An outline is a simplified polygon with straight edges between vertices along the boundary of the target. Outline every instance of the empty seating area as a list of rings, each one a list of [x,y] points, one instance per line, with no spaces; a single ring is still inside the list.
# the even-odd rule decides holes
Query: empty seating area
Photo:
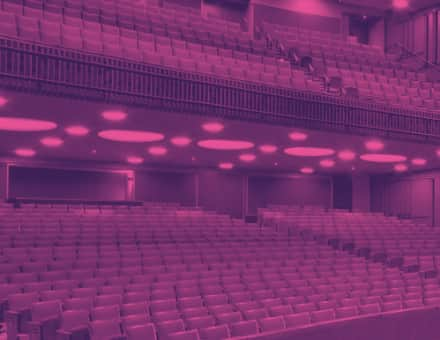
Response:
[[[335,249],[293,232],[289,235],[221,215],[172,205],[155,204],[138,207],[119,207],[48,205],[14,207],[4,204],[0,210],[1,238],[0,288],[1,316],[6,322],[8,338],[12,340],[19,334],[29,334],[33,337],[48,339],[90,335],[92,339],[156,339],[223,339],[236,336],[247,336],[364,315],[384,313],[439,304],[440,288],[437,279],[424,279],[416,273],[404,273],[398,269]]]
[[[274,206],[260,211],[260,220],[269,225],[276,225],[281,229],[291,229],[311,232],[314,236],[327,241],[335,242],[337,246],[341,248],[345,247],[350,250],[378,261],[383,261],[391,265],[398,266],[407,271],[421,271],[431,275],[437,272],[440,267],[439,247],[440,243],[440,232],[435,228],[422,224],[415,223],[410,220],[401,220],[395,217],[386,216],[382,214],[366,213],[352,213],[337,210],[327,211],[318,208],[306,209],[295,207]]]
[[[292,49],[298,57],[308,56],[312,58],[314,67],[326,74],[328,91],[334,94],[352,94],[351,89],[356,89],[360,98],[367,99],[372,99],[378,102],[401,107],[413,107],[424,110],[437,110],[440,106],[440,85],[427,79],[426,71],[420,69],[420,62],[402,61],[395,54],[385,54],[375,47],[345,40],[342,35],[324,32],[312,31],[294,27],[265,23],[264,27],[273,37],[279,41],[282,47],[286,50]]]
[[[71,3],[55,2],[51,3],[38,1],[21,4],[13,3],[4,0],[0,14],[0,34],[23,40],[96,53],[110,57],[122,58],[132,61],[159,65],[183,70],[284,87],[316,91],[322,91],[322,85],[313,81],[301,68],[292,68],[288,61],[278,58],[275,51],[266,47],[266,40],[252,40],[246,32],[241,31],[239,24],[230,23],[216,19],[206,20],[196,13],[161,7],[129,6],[119,3],[105,9],[97,3],[93,5],[76,1]],[[112,7],[111,14],[105,11]]]

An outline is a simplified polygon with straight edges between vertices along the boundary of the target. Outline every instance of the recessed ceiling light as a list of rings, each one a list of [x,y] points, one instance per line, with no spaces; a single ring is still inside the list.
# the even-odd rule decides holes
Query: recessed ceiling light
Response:
[[[190,145],[192,141],[191,140],[191,139],[185,136],[176,136],[171,139],[171,143],[176,146],[182,147]]]
[[[365,142],[365,146],[367,150],[376,152],[384,149],[384,143],[381,141],[377,139],[373,139]]]
[[[328,168],[334,167],[335,165],[335,161],[331,159],[323,159],[325,160],[321,160],[320,163],[321,167]]]
[[[1,107],[5,106],[8,102],[8,101],[5,97],[1,96],[0,97],[0,107]]]
[[[374,153],[370,154],[364,154],[360,156],[360,160],[361,159],[365,161],[379,163],[392,163],[405,162],[407,159],[407,157],[402,155],[394,154],[377,154]]]
[[[267,144],[259,146],[259,150],[263,153],[268,154],[275,153],[277,150],[278,149],[277,146],[268,144]]]
[[[98,136],[104,139],[120,142],[139,143],[160,141],[164,139],[164,135],[160,133],[148,131],[132,130],[103,130],[98,133]]]
[[[409,6],[409,1],[407,0],[393,0],[393,6],[395,9],[399,9],[399,10],[408,8]]]
[[[49,121],[33,119],[24,118],[8,117],[0,117],[0,130],[8,131],[21,132],[45,131],[52,130],[57,128],[57,124],[53,122]]]
[[[251,162],[255,160],[256,158],[257,157],[253,154],[241,154],[239,157],[240,160],[244,162]]]
[[[303,141],[307,140],[308,136],[306,133],[295,131],[296,132],[292,132],[289,134],[289,138],[294,141]]]
[[[15,149],[14,151],[17,156],[24,157],[31,157],[35,156],[36,152],[35,150],[28,148],[17,148],[19,149]]]
[[[122,121],[126,119],[127,117],[127,113],[123,111],[117,110],[107,110],[109,111],[105,111],[101,114],[104,119],[110,121]]]
[[[310,167],[304,167],[300,169],[300,172],[304,174],[312,174],[314,173],[314,169]]]
[[[406,164],[400,163],[401,164],[397,164],[394,166],[394,170],[397,172],[404,172],[408,170],[408,168]]]
[[[344,161],[350,161],[355,159],[356,158],[356,154],[353,151],[349,150],[343,150],[338,153],[338,158]]]
[[[89,134],[89,130],[87,127],[80,125],[73,125],[65,128],[66,133],[72,136],[84,136],[88,134]]]
[[[234,164],[229,162],[221,162],[223,163],[219,163],[219,168],[225,170],[229,170],[234,168]]]
[[[252,142],[240,140],[215,139],[211,139],[213,140],[202,140],[197,143],[199,147],[208,149],[217,150],[242,150],[249,149],[254,147],[254,144]]]
[[[224,130],[224,125],[218,122],[208,122],[203,124],[202,125],[202,129],[208,132],[213,133],[219,133]]]
[[[165,147],[161,146],[153,146],[149,148],[148,147],[148,151],[151,155],[156,156],[161,156],[166,155],[168,151]]]
[[[423,158],[415,158],[411,160],[411,163],[414,165],[419,166],[423,166],[427,164],[427,160]]]
[[[290,147],[292,148],[287,148],[283,151],[287,154],[292,156],[305,157],[319,157],[330,156],[334,154],[335,152],[336,151],[330,148],[310,147]]]
[[[40,143],[45,146],[48,147],[60,147],[64,142],[61,138],[55,137],[45,137],[41,139],[40,138]]]
[[[136,156],[131,156],[127,157],[127,162],[131,164],[140,164],[144,162],[144,158]]]

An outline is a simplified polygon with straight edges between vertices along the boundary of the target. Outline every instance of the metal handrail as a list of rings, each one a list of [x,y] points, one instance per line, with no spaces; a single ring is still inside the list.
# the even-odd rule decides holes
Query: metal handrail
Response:
[[[337,97],[321,92],[315,92],[261,83],[228,79],[219,75],[211,75],[171,68],[80,51],[0,37],[0,86],[10,89],[58,95],[84,99],[147,107],[162,110],[218,116],[241,120],[263,122],[281,125],[295,125],[304,127],[368,134],[382,133],[395,137],[414,138],[421,141],[440,142],[440,116],[434,112],[406,110],[364,100]]]

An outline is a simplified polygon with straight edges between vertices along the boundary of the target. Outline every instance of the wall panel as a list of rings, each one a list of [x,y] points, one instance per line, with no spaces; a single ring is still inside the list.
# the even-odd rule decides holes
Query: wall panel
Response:
[[[135,194],[136,200],[145,201],[170,202],[176,202],[186,206],[194,206],[196,194],[195,191],[195,175],[191,173],[165,172],[153,171],[136,171]]]
[[[248,214],[252,215],[256,214],[258,208],[266,207],[269,204],[300,205],[311,205],[329,207],[331,203],[330,194],[331,196],[331,179],[322,177],[310,177],[288,178],[260,176],[250,176],[248,184],[249,191],[248,198]]]
[[[204,208],[210,210],[215,210],[221,213],[229,214],[235,217],[242,217],[243,212],[244,176],[240,174],[207,170],[199,172],[198,176],[199,196],[199,205]]]
[[[76,170],[44,168],[36,168],[12,166],[9,169],[9,197],[43,198],[52,199],[109,200],[127,200],[127,173],[120,172],[106,171]]]

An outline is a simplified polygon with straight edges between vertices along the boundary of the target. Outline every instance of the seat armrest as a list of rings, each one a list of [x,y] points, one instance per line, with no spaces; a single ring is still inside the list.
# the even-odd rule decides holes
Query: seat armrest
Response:
[[[44,320],[36,321],[31,321],[27,324],[29,324],[29,336],[30,340],[51,339],[53,338],[55,334],[60,322],[59,318],[54,316],[55,317],[48,318]]]

